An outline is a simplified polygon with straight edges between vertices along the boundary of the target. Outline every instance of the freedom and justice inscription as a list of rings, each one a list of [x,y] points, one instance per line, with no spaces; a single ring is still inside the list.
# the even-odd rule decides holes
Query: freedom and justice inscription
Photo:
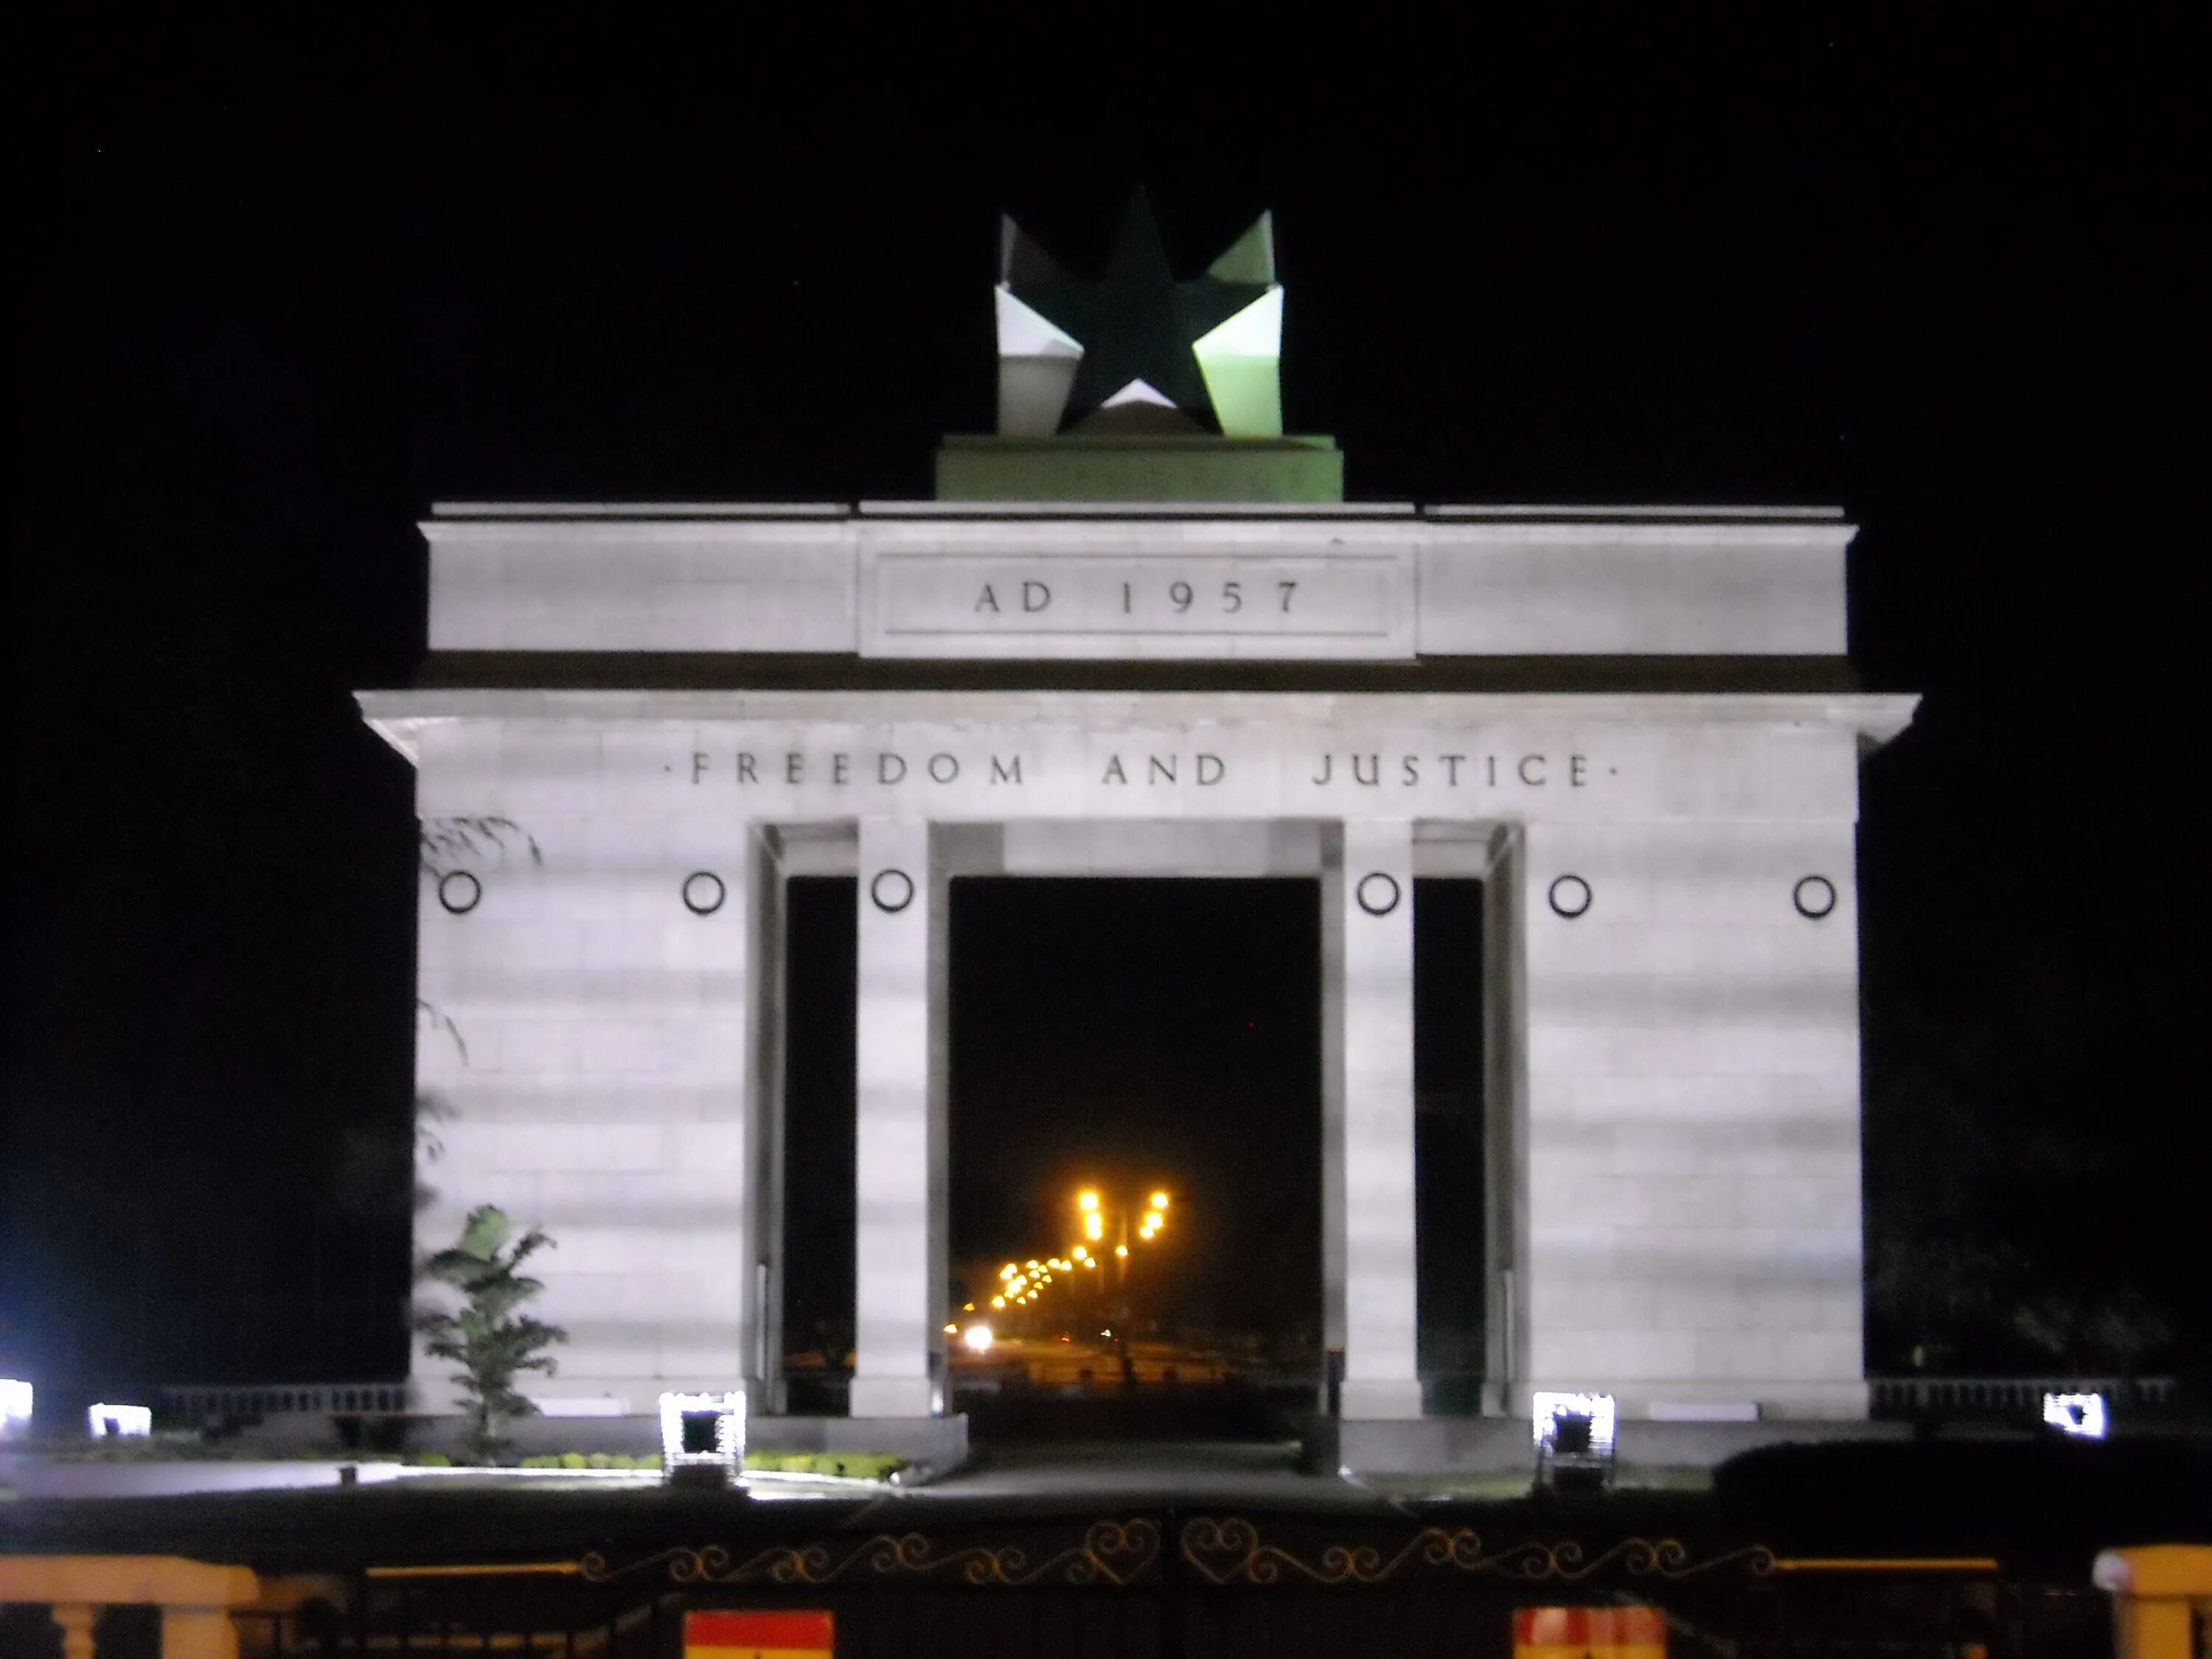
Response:
[[[717,781],[743,787],[763,785],[898,786],[912,783],[957,784],[965,777],[1017,787],[1040,779],[1040,757],[1018,751],[964,755],[947,749],[921,756],[888,750],[866,752],[738,750],[719,757],[712,750],[693,750],[688,763],[694,785]],[[1448,788],[1550,787],[1584,788],[1590,781],[1590,757],[1584,754],[1436,752],[1390,754],[1372,750],[1322,751],[1312,758],[1309,787],[1373,789],[1441,785]],[[1114,750],[1106,753],[1086,781],[1101,786],[1221,786],[1230,781],[1231,760],[1221,754],[1200,750]]]
[[[754,719],[615,721],[595,729],[526,718],[492,729],[428,728],[422,741],[455,758],[433,763],[425,811],[573,812],[580,788],[702,811],[763,817],[923,817],[959,821],[1093,816],[1517,817],[1613,822],[1831,818],[1836,791],[1855,777],[1857,739],[1850,729],[1820,723],[1779,731],[1754,720],[1630,725],[1604,700],[1556,699],[1516,720],[1491,700],[1452,700],[1433,722],[1368,725],[1369,705],[1339,709],[1328,699],[1285,698],[1256,710],[1232,698],[1202,706],[1138,696],[927,694],[920,720],[866,719],[889,702],[858,693],[833,705],[854,719],[801,718],[832,699],[747,694],[723,701]],[[440,787],[463,745],[480,757],[465,796]]]

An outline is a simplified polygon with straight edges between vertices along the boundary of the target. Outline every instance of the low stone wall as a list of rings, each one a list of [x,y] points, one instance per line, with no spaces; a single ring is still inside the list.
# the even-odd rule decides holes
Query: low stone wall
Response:
[[[1499,1474],[1535,1470],[1531,1425],[1523,1419],[1498,1417],[1358,1421],[1320,1425],[1309,1443],[1308,1467],[1321,1469],[1347,1468],[1356,1474],[1445,1473]],[[1664,1422],[1621,1420],[1615,1435],[1617,1468],[1712,1468],[1743,1452],[1766,1446],[1842,1440],[1901,1440],[1911,1437],[1910,1425],[1861,1421],[1828,1422],[1790,1419],[1742,1422]]]
[[[137,1462],[83,1462],[24,1456],[0,1475],[21,1497],[78,1498],[162,1497],[271,1490],[335,1487],[345,1483],[344,1470],[352,1469],[358,1484],[372,1484],[396,1479],[407,1471],[398,1463],[294,1460],[187,1460]]]

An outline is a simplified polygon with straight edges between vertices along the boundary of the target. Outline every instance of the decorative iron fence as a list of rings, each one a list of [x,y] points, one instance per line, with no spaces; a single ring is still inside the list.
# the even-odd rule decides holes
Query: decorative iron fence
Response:
[[[834,1620],[837,1654],[1066,1654],[1116,1659],[1437,1654],[1510,1659],[1516,1615],[1534,1608],[1652,1607],[1664,1621],[1674,1659],[1895,1659],[1980,1653],[1992,1659],[2094,1659],[2111,1651],[2109,1602],[2087,1583],[2045,1583],[1990,1560],[1796,1559],[1741,1538],[1491,1536],[1467,1525],[1391,1523],[1318,1515],[1151,1512],[1099,1517],[715,1540],[646,1552],[501,1566],[385,1568],[352,1576],[343,1597],[239,1619],[246,1659],[356,1659],[485,1652],[620,1659],[681,1659],[685,1613],[708,1610],[816,1611]]]
[[[156,1390],[156,1399],[167,1412],[193,1418],[227,1417],[242,1419],[287,1413],[399,1415],[409,1410],[409,1385],[404,1382],[340,1382],[295,1384],[184,1386],[165,1387]]]
[[[2044,1395],[2054,1393],[2100,1393],[2117,1406],[2164,1409],[2179,1401],[2179,1382],[2173,1377],[2010,1377],[1907,1376],[1869,1379],[1875,1415],[1893,1417],[1949,1412],[2039,1421]]]

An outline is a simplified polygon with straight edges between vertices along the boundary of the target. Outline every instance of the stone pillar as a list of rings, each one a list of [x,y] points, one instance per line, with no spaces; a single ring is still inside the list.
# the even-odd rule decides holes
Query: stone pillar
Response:
[[[1336,1414],[1346,1338],[1345,1282],[1345,1201],[1343,1145],[1345,1089],[1344,1054],[1344,910],[1346,901],[1341,831],[1322,836],[1320,918],[1321,1012],[1322,1368],[1318,1382],[1318,1409],[1324,1414]]]
[[[1527,1104],[1523,939],[1525,926],[1520,830],[1502,826],[1493,832],[1484,880],[1484,926],[1481,958],[1485,1056],[1485,1252],[1489,1277],[1486,1297],[1484,1415],[1507,1413],[1527,1342],[1520,1265],[1526,1256],[1528,1220],[1526,1143]]]
[[[2112,1595],[2115,1659],[2188,1659],[2203,1650],[2194,1647],[2193,1636],[2199,1609],[2212,1600],[2212,1547],[2170,1545],[2127,1547],[2100,1553],[2093,1565],[2092,1582]]]
[[[927,1417],[939,1410],[932,1363],[943,1288],[933,1281],[933,1215],[939,1200],[937,1174],[943,1162],[933,1109],[933,911],[937,906],[927,823],[864,818],[860,825],[856,1084],[856,1353],[849,1412],[855,1417]]]
[[[750,1246],[752,1272],[746,1300],[748,1325],[745,1351],[749,1410],[778,1415],[786,1409],[783,1322],[787,1145],[785,1066],[789,1017],[787,1005],[787,897],[776,831],[768,825],[750,824],[744,850],[749,892],[747,956],[750,1016],[747,1023],[748,1048],[744,1160],[750,1180]]]
[[[1346,1365],[1340,1409],[1347,1419],[1410,1419],[1422,1415],[1416,1331],[1413,825],[1403,820],[1344,823],[1341,926],[1344,1092],[1340,1154],[1344,1185],[1343,1239]]]
[[[228,1612],[219,1608],[171,1607],[164,1608],[161,1617],[162,1636],[161,1659],[239,1659],[240,1646],[234,1620]]]
[[[50,1608],[50,1617],[61,1633],[61,1650],[64,1659],[94,1659],[94,1628],[99,1608],[95,1606],[80,1603],[55,1603]]]

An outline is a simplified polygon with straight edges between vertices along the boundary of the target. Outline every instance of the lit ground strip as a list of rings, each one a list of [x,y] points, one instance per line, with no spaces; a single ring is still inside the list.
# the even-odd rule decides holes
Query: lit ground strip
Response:
[[[1777,1558],[1773,1563],[1774,1571],[1784,1572],[1869,1572],[1882,1573],[1917,1571],[1994,1573],[2000,1565],[1995,1558]]]

